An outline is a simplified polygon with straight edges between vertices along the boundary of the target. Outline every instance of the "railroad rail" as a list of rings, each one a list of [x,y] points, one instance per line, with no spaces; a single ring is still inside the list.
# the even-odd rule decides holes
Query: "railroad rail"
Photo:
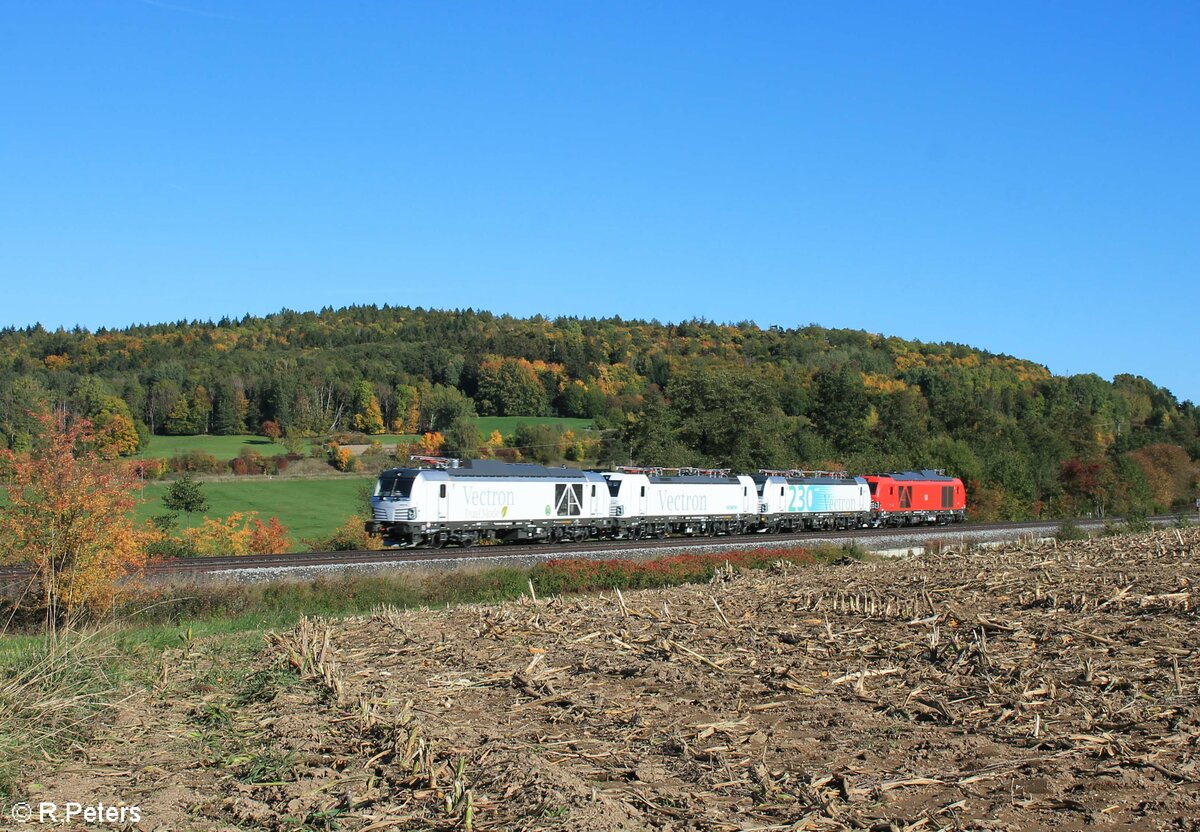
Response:
[[[197,574],[232,570],[297,568],[320,566],[356,566],[365,564],[481,558],[540,556],[552,553],[557,557],[585,556],[630,549],[671,551],[718,544],[779,545],[835,537],[839,539],[905,537],[916,535],[939,535],[965,537],[984,532],[1054,529],[1058,521],[1024,521],[1012,523],[978,524],[810,531],[798,533],[678,537],[659,539],[612,539],[563,544],[534,543],[437,549],[391,549],[234,556],[212,556],[155,561],[147,564],[143,571],[150,576]],[[0,584],[10,584],[29,577],[28,569],[18,566],[0,567]],[[1163,523],[1178,520],[1175,514],[1150,518],[1151,522]],[[1082,520],[1077,523],[1084,528],[1104,525],[1101,520]]]

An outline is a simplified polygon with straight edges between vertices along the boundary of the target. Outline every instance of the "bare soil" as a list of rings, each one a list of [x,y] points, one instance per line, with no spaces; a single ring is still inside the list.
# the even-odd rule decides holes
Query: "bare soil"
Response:
[[[254,829],[787,830],[1082,830],[1096,828],[1200,830],[1200,636],[1195,589],[1200,531],[1190,529],[1130,537],[935,555],[897,562],[844,564],[727,575],[709,585],[428,611],[381,610],[371,618],[326,623],[312,621],[271,640],[234,690],[212,680],[220,658],[200,644],[166,657],[161,685],[82,759],[44,779],[42,794],[77,800],[118,796],[143,808],[142,829]]]

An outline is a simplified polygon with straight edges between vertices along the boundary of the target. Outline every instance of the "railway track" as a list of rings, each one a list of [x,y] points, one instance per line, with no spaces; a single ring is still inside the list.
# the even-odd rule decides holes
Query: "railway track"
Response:
[[[161,561],[147,564],[144,571],[151,576],[198,574],[231,570],[278,569],[324,566],[352,566],[368,564],[447,560],[464,560],[476,557],[494,558],[552,555],[566,557],[618,551],[629,549],[673,551],[703,546],[756,544],[781,545],[833,538],[848,540],[859,538],[910,538],[915,535],[958,537],[997,531],[1019,532],[1054,529],[1058,522],[1028,521],[1013,523],[854,529],[841,531],[829,530],[779,534],[701,536],[654,539],[589,541],[582,543],[556,544],[537,543],[438,549],[396,549],[297,553],[289,554],[203,557]],[[29,571],[22,567],[2,567],[0,571],[0,584],[9,584],[29,578]],[[1082,528],[1101,526],[1104,521],[1079,521]],[[1151,517],[1152,522],[1173,522],[1176,516]]]

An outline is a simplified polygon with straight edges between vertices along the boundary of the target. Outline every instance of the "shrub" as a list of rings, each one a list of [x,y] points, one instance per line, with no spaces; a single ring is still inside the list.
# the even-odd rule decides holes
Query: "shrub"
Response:
[[[233,473],[237,475],[255,475],[265,473],[269,465],[262,454],[251,448],[243,448],[235,459],[231,460],[229,464]]]
[[[1055,534],[1055,538],[1061,542],[1066,542],[1087,539],[1088,535],[1086,531],[1079,527],[1078,523],[1073,518],[1067,518],[1062,521]]]
[[[134,460],[129,463],[130,473],[135,477],[150,480],[157,480],[162,478],[168,470],[168,460],[164,458],[149,458],[140,460]]]
[[[277,517],[273,517],[265,524],[255,516],[250,521],[250,528],[249,549],[251,553],[260,554],[273,554],[289,552],[293,549],[293,543],[286,528]]]
[[[174,472],[219,473],[225,468],[224,464],[214,455],[203,451],[193,450],[171,457],[168,462],[170,470]]]
[[[327,538],[308,539],[303,541],[311,551],[345,551],[378,550],[383,548],[382,539],[370,535],[366,532],[363,519],[356,515],[352,515]]]
[[[331,444],[329,452],[329,458],[331,465],[340,471],[347,472],[360,470],[362,464],[349,448],[341,447]]]

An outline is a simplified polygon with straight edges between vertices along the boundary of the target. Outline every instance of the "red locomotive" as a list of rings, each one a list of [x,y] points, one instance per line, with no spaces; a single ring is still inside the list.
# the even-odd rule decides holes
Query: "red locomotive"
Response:
[[[941,471],[923,470],[919,472],[903,472],[865,476],[871,493],[872,509],[878,525],[913,525],[921,523],[940,524],[962,522],[966,520],[966,497],[964,485],[960,479],[946,476]]]

